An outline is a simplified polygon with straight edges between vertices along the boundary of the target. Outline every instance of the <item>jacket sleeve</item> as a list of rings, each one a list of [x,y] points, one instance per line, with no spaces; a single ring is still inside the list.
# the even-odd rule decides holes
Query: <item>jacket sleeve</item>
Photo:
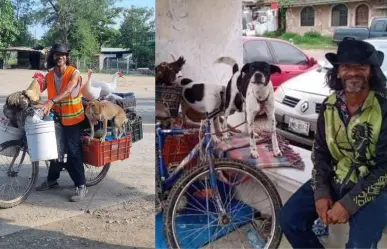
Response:
[[[313,145],[311,158],[313,163],[312,178],[312,187],[314,191],[314,197],[316,201],[323,198],[332,198],[331,193],[331,185],[334,173],[332,162],[332,157],[328,148],[326,140],[325,127],[325,120],[324,116],[325,108],[325,101],[324,101],[320,110],[320,113],[318,117],[317,124],[316,132]]]
[[[373,200],[378,197],[381,192],[386,189],[387,179],[387,113],[387,105],[384,105],[384,113],[382,121],[382,125],[375,151],[375,165],[370,170],[369,174],[363,178],[361,178],[351,190],[339,201],[346,210],[352,215],[358,211],[362,207]]]

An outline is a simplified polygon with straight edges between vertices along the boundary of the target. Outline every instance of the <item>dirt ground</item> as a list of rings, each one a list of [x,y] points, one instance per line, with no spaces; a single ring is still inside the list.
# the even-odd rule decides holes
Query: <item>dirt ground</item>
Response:
[[[44,248],[57,249],[80,249],[84,248],[101,249],[105,249],[154,248],[155,239],[154,222],[154,195],[143,197],[111,208],[97,210],[91,213],[87,213],[71,218],[9,235],[10,236],[0,237],[0,248],[19,249],[40,249]]]
[[[32,80],[32,77],[35,72],[42,72],[45,76],[46,72],[35,70],[12,69],[8,70],[0,70],[0,95],[7,95],[12,93],[16,91],[22,90],[28,87]],[[155,88],[154,77],[142,76],[126,75],[124,79],[122,78],[119,79],[117,85],[117,92],[135,92],[136,98],[155,98]],[[94,73],[92,77],[92,81],[107,82],[111,82],[113,78],[113,75],[106,74],[102,74]],[[87,79],[87,73],[81,73],[84,83]]]

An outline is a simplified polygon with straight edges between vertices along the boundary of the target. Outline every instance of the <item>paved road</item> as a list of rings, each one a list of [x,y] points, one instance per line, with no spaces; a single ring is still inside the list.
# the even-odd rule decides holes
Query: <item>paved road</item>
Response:
[[[137,103],[136,110],[139,116],[141,116],[144,124],[154,124],[155,108],[155,99],[153,98],[137,98]],[[6,96],[0,96],[0,107],[1,111],[0,116],[3,116],[2,108],[5,102],[6,98]],[[44,97],[43,97],[43,101],[44,101],[48,98]]]

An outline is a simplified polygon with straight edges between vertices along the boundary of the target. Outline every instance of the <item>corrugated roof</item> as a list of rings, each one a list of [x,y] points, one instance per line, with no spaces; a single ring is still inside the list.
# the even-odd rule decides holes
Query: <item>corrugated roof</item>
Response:
[[[17,47],[9,47],[3,50],[10,51],[22,51],[37,52],[43,52],[40,50],[36,50],[28,47],[24,47],[21,46]]]
[[[365,0],[294,0],[292,1],[281,5],[284,7],[298,7],[305,6],[318,5],[335,4],[351,2],[362,2]]]
[[[111,52],[130,52],[130,49],[126,48],[103,48],[102,46],[101,51],[102,53]]]

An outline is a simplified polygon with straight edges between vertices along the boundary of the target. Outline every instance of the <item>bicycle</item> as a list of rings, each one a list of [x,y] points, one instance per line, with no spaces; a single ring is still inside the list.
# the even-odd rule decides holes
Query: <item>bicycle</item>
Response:
[[[25,133],[21,140],[11,140],[0,144],[0,155],[11,159],[11,163],[6,168],[6,172],[0,172],[0,177],[3,173],[5,178],[15,179],[19,184],[19,180],[26,182],[26,186],[21,194],[11,197],[9,192],[7,192],[9,198],[5,199],[0,195],[0,209],[5,209],[14,207],[20,204],[26,200],[31,193],[35,185],[39,175],[39,162],[31,162],[32,168],[32,173],[25,173],[21,170],[21,166],[24,165],[28,151],[28,145]],[[97,167],[90,165],[84,164],[85,168],[86,180],[86,186],[89,187],[93,186],[99,183],[104,179],[108,172],[110,168],[111,164],[109,163],[101,167]],[[87,175],[89,169],[101,169],[99,173],[94,176],[89,178]],[[0,184],[0,194],[5,192],[6,186],[5,184]],[[12,183],[9,190],[9,191],[14,190]],[[48,168],[49,161],[44,161]],[[16,179],[21,174],[21,179]],[[17,160],[20,154],[21,156],[20,160]]]
[[[226,245],[230,248],[240,248],[251,247],[256,248],[257,244],[261,244],[261,248],[278,248],[282,237],[282,232],[278,224],[278,215],[282,205],[280,197],[272,181],[260,170],[242,161],[222,159],[216,155],[211,133],[210,121],[216,114],[206,114],[206,118],[199,131],[204,133],[200,138],[199,142],[192,150],[170,174],[164,163],[162,150],[164,138],[168,136],[191,134],[194,130],[190,129],[161,129],[158,122],[156,128],[156,203],[163,212],[164,226],[165,235],[167,243],[170,248],[198,248],[213,243],[221,243],[227,236],[234,240]],[[262,210],[256,209],[232,198],[241,188],[254,180],[268,197],[273,212],[272,216],[264,214]],[[236,237],[235,231],[247,231],[248,242],[235,246]],[[198,230],[207,233],[206,238],[200,237],[202,234],[197,235],[188,243],[186,234],[183,240],[178,238],[183,232],[187,232],[188,236],[196,234]],[[199,157],[202,162],[191,169],[184,171],[188,164]],[[207,222],[207,229],[195,227],[195,222]],[[182,218],[180,214],[195,217],[189,224],[179,224],[185,220],[190,220],[186,216]],[[201,215],[205,208],[210,212],[206,215]],[[234,184],[230,184],[231,177],[238,181]],[[246,175],[238,178],[236,173],[244,173]],[[198,208],[197,212],[192,212],[192,208]],[[244,216],[238,216],[238,212],[242,212]],[[184,229],[193,226],[192,230]],[[192,195],[188,190],[196,192]],[[230,189],[230,194],[224,193]],[[258,236],[258,231],[264,233]],[[176,231],[178,226],[181,231]],[[217,226],[222,227],[219,231]],[[264,232],[269,232],[270,236]],[[216,226],[215,230],[211,227]],[[196,247],[192,244],[196,243]]]

